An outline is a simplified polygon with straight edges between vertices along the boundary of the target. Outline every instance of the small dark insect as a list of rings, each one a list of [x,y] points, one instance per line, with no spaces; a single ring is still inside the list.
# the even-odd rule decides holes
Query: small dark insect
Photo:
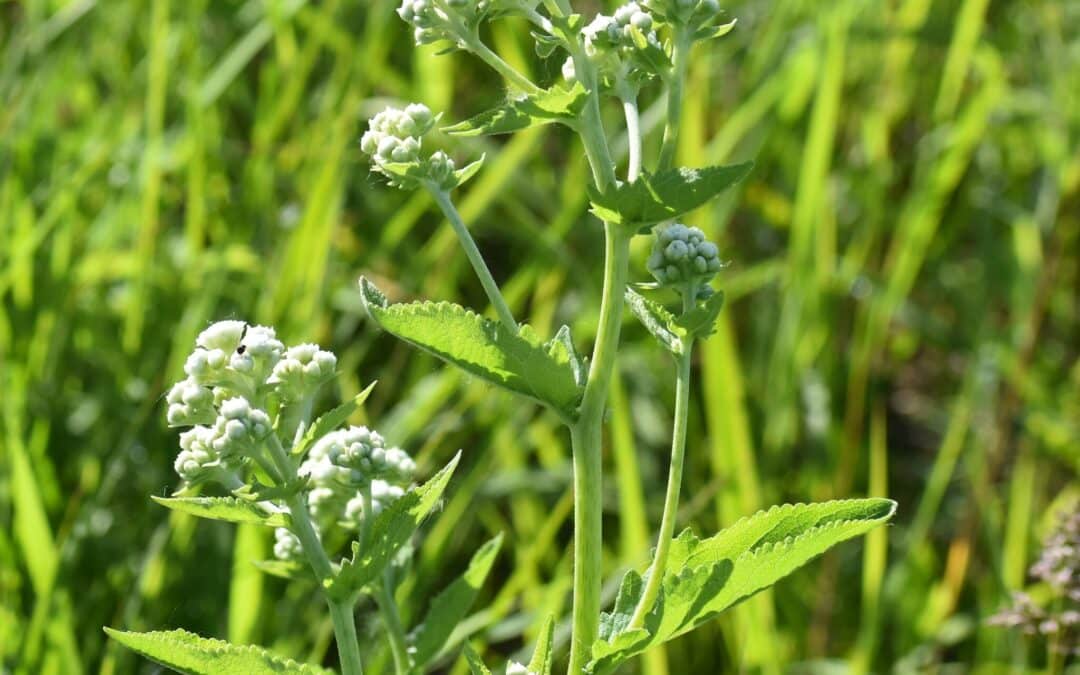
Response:
[[[247,331],[249,325],[245,323],[240,337],[240,344],[237,348],[236,351],[237,354],[243,354],[246,350],[246,345],[243,344],[243,341],[246,336]]]

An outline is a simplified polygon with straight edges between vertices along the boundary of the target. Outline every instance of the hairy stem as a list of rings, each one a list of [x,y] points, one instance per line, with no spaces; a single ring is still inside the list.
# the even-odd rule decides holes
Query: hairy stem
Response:
[[[287,499],[292,522],[292,530],[299,540],[306,558],[317,579],[322,583],[332,580],[334,575],[332,566],[310,517],[305,498],[301,492]],[[325,595],[330,611],[343,675],[363,675],[353,612],[353,603],[347,599],[337,600]],[[271,457],[279,472],[290,479],[295,479],[295,468],[275,433],[270,433],[267,444]]]
[[[494,307],[500,321],[516,335],[518,327],[513,315],[508,306],[472,236],[452,202],[448,193],[432,184],[424,183],[451,224],[490,301]]]
[[[691,41],[683,30],[678,30],[675,36],[672,56],[673,66],[668,88],[667,99],[667,109],[665,126],[657,171],[663,171],[672,167],[678,143],[678,137],[682,113],[683,92],[688,68]]]
[[[603,295],[599,326],[579,419],[571,429],[573,453],[575,506],[574,517],[574,566],[573,629],[569,673],[575,675],[583,672],[598,634],[602,577],[602,426],[610,384],[613,375],[620,333],[624,294],[628,273],[630,234],[614,225],[605,224],[606,245]]]
[[[689,407],[689,389],[693,340],[689,335],[684,342],[684,350],[678,357],[676,396],[669,475],[663,514],[655,554],[641,598],[630,621],[629,629],[641,628],[648,613],[653,607],[661,588],[666,568],[667,558],[673,536],[681,488]],[[684,297],[684,313],[693,308],[693,296],[689,292]]]
[[[388,567],[382,581],[376,584],[376,601],[387,632],[397,675],[407,675],[412,668],[409,657],[405,633],[391,589]]]

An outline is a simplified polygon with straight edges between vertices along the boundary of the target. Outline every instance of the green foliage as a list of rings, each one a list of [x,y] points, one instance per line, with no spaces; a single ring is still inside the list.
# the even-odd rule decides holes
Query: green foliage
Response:
[[[344,424],[367,400],[377,383],[372,381],[365,389],[355,396],[320,416],[309,426],[300,440],[291,450],[293,455],[303,455],[315,441]]]
[[[365,546],[361,547],[359,542],[353,542],[352,556],[341,563],[340,569],[327,590],[335,597],[347,597],[356,592],[364,590],[368,585],[377,580],[396,554],[437,506],[461,457],[460,451],[444,468],[423,485],[412,489],[376,515],[370,525],[370,533]]]
[[[410,637],[413,649],[413,657],[418,666],[424,666],[442,649],[453,630],[466,615],[472,606],[493,565],[504,539],[501,534],[482,545],[473,556],[466,571],[433,599],[427,613]]]
[[[151,496],[155,502],[170,509],[208,519],[239,523],[253,523],[273,527],[289,527],[291,523],[288,513],[279,511],[270,511],[264,506],[252,501],[230,497],[184,497],[164,498]]]
[[[183,630],[147,632],[143,633],[119,631],[105,627],[105,632],[113,639],[127,647],[167,667],[188,675],[332,675],[332,671],[302,663],[278,656],[260,647],[234,645],[221,640],[205,638]]]
[[[538,675],[550,675],[554,662],[554,639],[555,617],[550,615],[541,627],[532,658],[526,666],[529,672]]]
[[[580,83],[576,82],[569,86],[558,85],[538,93],[508,100],[505,104],[461,122],[444,128],[445,132],[459,136],[475,136],[510,133],[524,130],[536,126],[557,122],[573,126],[580,115],[587,100],[586,92]]]
[[[593,188],[589,190],[593,213],[602,220],[636,229],[646,228],[663,221],[673,219],[701,206],[747,176],[753,166],[752,161],[728,166],[716,166],[697,169],[682,167],[666,170],[654,175],[644,173],[634,182],[617,184],[602,193]]]
[[[574,418],[582,393],[578,383],[582,369],[566,332],[544,344],[529,326],[522,326],[517,335],[512,334],[506,327],[450,303],[419,302],[402,304],[389,304],[384,296],[367,279],[361,279],[361,288],[366,309],[375,322],[386,331],[441,359],[489,382],[547,405],[564,417]]]
[[[671,548],[661,594],[654,608],[646,617],[644,628],[630,628],[629,621],[642,593],[642,577],[632,569],[623,579],[613,612],[602,619],[601,638],[594,646],[590,672],[603,673],[632,657],[695,628],[737,603],[770,586],[838,543],[865,533],[889,520],[895,512],[896,503],[886,499],[860,499],[820,503],[777,506],[740,521],[710,538],[701,541],[688,529],[675,539]]]
[[[463,654],[466,659],[472,675],[491,675],[491,671],[487,667],[470,643],[466,642],[463,647]]]
[[[703,339],[713,334],[717,319],[724,303],[724,293],[715,291],[703,301],[696,303],[693,309],[677,317],[662,305],[628,287],[625,293],[626,306],[656,340],[662,346],[674,355],[683,354],[686,338]]]

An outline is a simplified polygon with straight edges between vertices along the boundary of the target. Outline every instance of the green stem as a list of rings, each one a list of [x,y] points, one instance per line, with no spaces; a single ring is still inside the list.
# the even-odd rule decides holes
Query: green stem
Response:
[[[500,321],[516,335],[518,329],[517,324],[499,288],[491,274],[472,236],[452,202],[447,192],[430,183],[424,183],[451,224],[490,301],[494,307]]]
[[[691,371],[693,336],[688,336],[684,343],[683,351],[678,357],[676,396],[669,475],[663,514],[654,558],[642,596],[629,623],[629,629],[641,628],[648,613],[653,607],[659,593],[665,573],[668,554],[674,533],[683,473],[689,404],[689,387]],[[684,313],[693,308],[693,295],[689,292],[684,295]]]
[[[322,586],[334,578],[333,567],[311,520],[305,498],[301,492],[287,499],[292,522],[292,530],[299,540],[309,565]],[[351,601],[347,599],[336,600],[325,595],[330,610],[343,675],[362,675],[362,667]],[[268,438],[267,446],[278,471],[284,476],[295,478],[295,469],[276,434],[271,433]]]
[[[381,615],[386,628],[397,675],[405,675],[411,671],[411,666],[404,629],[398,612],[396,603],[390,590],[389,574],[385,574],[382,582],[376,584],[376,601]]]
[[[514,68],[489,48],[477,36],[472,36],[467,42],[468,46],[477,56],[509,82],[522,91],[528,94],[537,94],[542,90],[524,75]]]
[[[575,504],[574,519],[574,563],[573,630],[569,671],[570,675],[581,674],[590,657],[592,645],[598,636],[602,574],[602,427],[610,383],[613,375],[620,333],[624,295],[628,272],[630,234],[616,225],[605,224],[606,245],[603,295],[598,330],[579,420],[570,428],[573,451]]]
[[[687,74],[691,42],[683,30],[678,30],[675,36],[672,56],[673,62],[672,76],[669,81],[667,100],[667,109],[664,133],[657,170],[657,172],[672,168],[678,143],[678,137],[682,113],[683,91]]]

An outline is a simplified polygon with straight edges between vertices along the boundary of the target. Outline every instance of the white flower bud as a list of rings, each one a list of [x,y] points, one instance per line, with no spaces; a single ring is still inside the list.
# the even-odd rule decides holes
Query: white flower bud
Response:
[[[303,550],[299,539],[286,528],[276,528],[275,533],[274,556],[280,560],[291,561],[295,561],[301,559],[303,555]]]
[[[220,350],[226,352],[234,351],[238,347],[247,322],[236,320],[228,320],[216,322],[200,333],[196,340],[196,345],[208,350]]]

